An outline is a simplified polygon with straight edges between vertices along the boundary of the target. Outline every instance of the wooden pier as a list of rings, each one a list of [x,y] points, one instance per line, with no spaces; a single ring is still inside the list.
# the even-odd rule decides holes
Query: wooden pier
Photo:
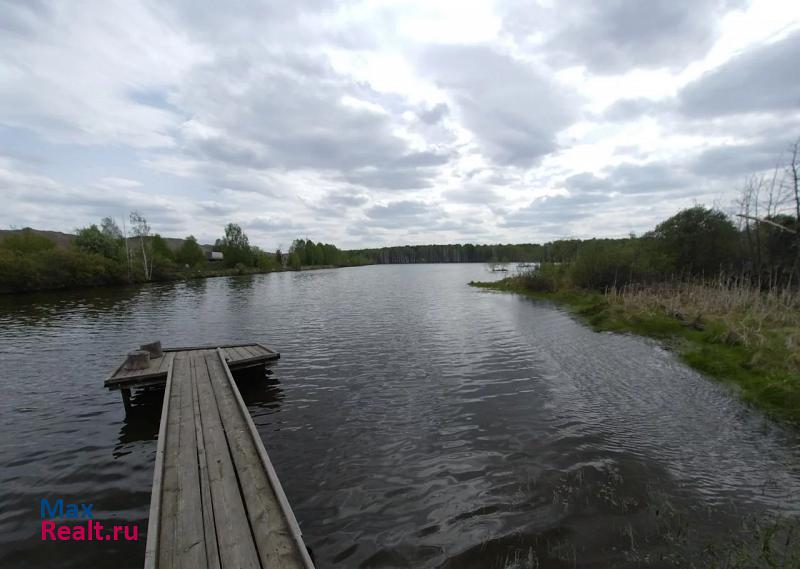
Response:
[[[119,368],[106,383],[107,388],[123,390],[162,383],[165,387],[158,440],[144,569],[192,568],[239,569],[314,568],[304,543],[296,520],[262,442],[230,371],[262,364],[280,355],[259,344],[229,346],[168,349],[147,368],[133,373]]]
[[[205,346],[174,348],[167,348],[163,350],[163,357],[149,360],[149,366],[143,369],[131,370],[124,369],[124,363],[120,365],[104,385],[108,389],[121,391],[124,405],[127,413],[131,410],[131,389],[136,388],[154,386],[162,386],[166,384],[169,369],[178,353],[220,348],[224,353],[229,369],[233,372],[258,367],[262,367],[267,363],[280,358],[280,354],[259,343],[247,343],[245,344],[232,344],[217,346]]]

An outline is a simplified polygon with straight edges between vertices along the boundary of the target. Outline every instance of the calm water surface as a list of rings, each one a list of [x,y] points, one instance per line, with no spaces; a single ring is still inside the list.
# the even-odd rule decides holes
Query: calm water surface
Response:
[[[709,543],[726,544],[753,515],[800,516],[800,436],[765,419],[652,343],[632,336],[594,333],[550,304],[467,287],[467,281],[496,278],[482,265],[383,266],[229,278],[135,288],[0,298],[0,567],[138,567],[142,565],[160,405],[158,392],[137,396],[138,412],[127,420],[118,394],[105,392],[101,383],[131,347],[159,337],[168,346],[259,340],[278,349],[283,357],[274,368],[275,387],[259,382],[242,385],[243,394],[320,568],[347,567],[471,568],[672,566]],[[37,500],[44,497],[94,503],[95,518],[108,523],[136,523],[142,531],[139,542],[42,543]]]

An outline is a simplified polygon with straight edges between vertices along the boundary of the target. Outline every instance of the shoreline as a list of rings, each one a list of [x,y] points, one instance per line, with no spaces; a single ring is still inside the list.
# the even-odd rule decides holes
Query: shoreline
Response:
[[[84,291],[99,289],[134,287],[145,285],[183,282],[225,277],[249,276],[275,273],[307,271],[356,267],[365,265],[311,265],[309,266],[302,266],[298,269],[291,268],[273,269],[247,269],[243,270],[232,268],[207,271],[201,270],[189,273],[181,273],[172,278],[165,278],[147,281],[140,281],[136,280],[132,282],[124,281],[114,282],[95,285],[40,288],[33,288],[25,290],[0,289],[0,298],[6,298],[23,295],[28,295],[40,293]]]
[[[634,310],[610,301],[604,293],[575,289],[563,289],[552,292],[532,291],[507,278],[496,282],[470,282],[469,286],[503,292],[508,292],[539,300],[549,301],[565,309],[595,330],[634,334],[659,341],[663,347],[675,353],[680,360],[695,370],[727,386],[740,399],[758,408],[774,419],[800,427],[800,373],[790,368],[788,362],[776,362],[772,357],[775,346],[769,345],[762,348],[750,347],[730,341],[722,323],[710,317],[691,320],[667,314]]]

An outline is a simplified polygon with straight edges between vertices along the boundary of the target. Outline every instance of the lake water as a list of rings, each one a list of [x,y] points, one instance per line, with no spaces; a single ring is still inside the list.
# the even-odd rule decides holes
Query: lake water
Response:
[[[276,386],[258,382],[241,385],[243,393],[319,568],[360,567],[391,568],[626,567],[682,565],[710,543],[724,546],[749,535],[742,525],[762,515],[800,516],[800,437],[739,402],[724,388],[693,372],[656,344],[638,337],[594,332],[548,303],[467,287],[468,281],[500,278],[482,265],[407,265],[285,273],[152,286],[0,298],[0,567],[142,567],[160,407],[158,391],[137,397],[138,412],[126,420],[119,394],[106,392],[101,384],[131,348],[154,339],[173,345],[260,341],[280,351],[283,358],[273,367]],[[137,525],[142,533],[138,542],[41,542],[38,499],[60,497],[69,502],[93,502],[96,520]]]

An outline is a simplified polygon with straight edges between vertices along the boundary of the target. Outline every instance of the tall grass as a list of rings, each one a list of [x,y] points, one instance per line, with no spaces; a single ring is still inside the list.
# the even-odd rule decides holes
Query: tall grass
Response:
[[[726,341],[748,347],[761,347],[772,341],[775,333],[786,333],[786,347],[795,353],[800,364],[800,354],[796,353],[800,344],[800,294],[788,285],[772,284],[766,291],[745,278],[722,275],[711,281],[696,279],[649,284],[625,284],[620,287],[612,287],[606,290],[606,297],[609,303],[619,305],[626,309],[642,313],[664,314],[694,325],[701,330],[706,322],[716,322],[722,324],[727,334]]]

